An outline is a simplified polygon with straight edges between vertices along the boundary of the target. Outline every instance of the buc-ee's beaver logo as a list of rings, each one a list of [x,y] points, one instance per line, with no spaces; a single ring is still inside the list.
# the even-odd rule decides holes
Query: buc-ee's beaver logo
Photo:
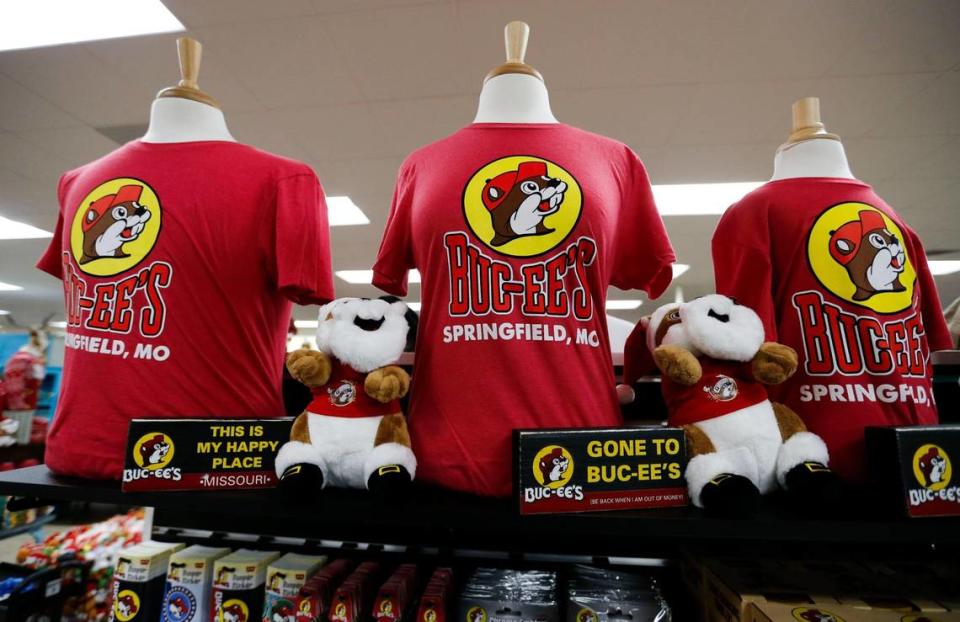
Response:
[[[913,472],[917,481],[922,487],[935,492],[948,486],[952,477],[952,467],[950,459],[946,452],[939,446],[932,444],[924,444],[915,451],[913,458]]]
[[[465,187],[463,197],[464,216],[472,232],[490,248],[502,254],[515,257],[533,257],[548,252],[562,243],[572,231],[580,218],[583,200],[580,186],[571,174],[555,163],[533,156],[508,156],[489,163],[475,173]]]
[[[249,618],[249,610],[247,604],[243,601],[239,599],[229,599],[219,609],[217,618],[217,622],[247,622]]]
[[[736,398],[738,394],[738,385],[734,379],[720,373],[713,384],[709,386],[704,386],[703,390],[710,400],[724,402],[730,401]]]
[[[897,313],[911,306],[916,273],[905,248],[903,232],[894,221],[875,207],[862,203],[851,202],[834,205],[819,216],[809,234],[807,251],[810,267],[821,284],[836,296],[851,303],[885,314]]]
[[[824,609],[811,607],[798,607],[792,610],[793,618],[800,622],[845,622],[844,618],[841,617]]]
[[[95,276],[113,276],[131,269],[147,257],[157,241],[161,223],[161,207],[156,192],[145,182],[132,178],[117,178],[101,184],[88,194],[78,206],[72,223],[70,237],[72,254],[82,272]]]
[[[140,598],[134,591],[128,590],[121,590],[117,596],[114,606],[114,616],[121,622],[126,622],[133,619],[140,610]]]
[[[123,469],[123,481],[128,482],[148,478],[165,479],[176,481],[181,479],[181,468],[170,466],[173,459],[175,450],[173,441],[168,435],[158,432],[151,432],[141,436],[133,446],[132,455],[135,464],[138,468]]]
[[[487,622],[487,612],[482,607],[476,606],[471,608],[467,611],[466,618],[466,622]]]
[[[558,445],[548,445],[540,450],[535,456],[532,464],[533,476],[539,487],[525,487],[524,492],[524,498],[526,502],[531,502],[552,497],[565,499],[582,500],[583,496],[582,486],[569,484],[574,474],[574,461],[572,456],[566,448]]]

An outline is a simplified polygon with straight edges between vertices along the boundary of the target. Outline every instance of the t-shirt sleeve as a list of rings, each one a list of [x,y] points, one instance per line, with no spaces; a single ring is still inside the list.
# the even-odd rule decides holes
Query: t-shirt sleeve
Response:
[[[925,251],[921,242],[915,232],[910,232],[912,244],[910,249],[917,275],[917,284],[920,289],[920,312],[930,351],[946,350],[953,349],[953,342],[941,304],[937,288],[929,267]]]
[[[63,228],[64,224],[63,211],[65,188],[67,181],[67,174],[63,174],[58,183],[57,195],[59,206],[58,216],[56,226],[53,232],[53,236],[47,248],[36,264],[37,268],[59,279],[63,278],[63,265],[62,261],[63,243]]]
[[[715,288],[717,293],[734,298],[740,303],[754,310],[762,320],[767,340],[777,341],[777,333],[775,309],[773,297],[773,272],[769,253],[762,248],[766,241],[759,238],[762,234],[755,223],[743,223],[745,211],[731,208],[721,218],[712,238],[712,254],[715,277]],[[737,234],[742,231],[749,231],[755,239],[748,243]]]
[[[388,293],[399,296],[406,296],[408,287],[408,273],[414,266],[411,224],[411,215],[414,191],[414,173],[406,163],[400,170],[387,222],[373,270],[373,285]]]
[[[637,289],[646,291],[651,298],[657,298],[669,285],[672,279],[672,264],[676,258],[661,217],[656,207],[648,175],[640,159],[631,150],[628,154],[627,178],[623,182],[624,195],[616,230],[614,256],[610,283],[623,290]]]
[[[287,298],[298,304],[324,304],[334,298],[330,241],[327,208],[323,190],[316,176],[311,172],[286,177],[277,182],[275,205],[274,269],[278,289]]]

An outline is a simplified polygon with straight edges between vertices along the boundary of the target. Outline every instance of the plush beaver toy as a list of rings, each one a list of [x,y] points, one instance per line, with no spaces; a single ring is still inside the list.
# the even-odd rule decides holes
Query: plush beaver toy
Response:
[[[399,401],[408,392],[410,377],[402,368],[393,365],[415,337],[417,317],[403,302],[391,296],[377,299],[341,298],[320,308],[317,341],[319,350],[301,349],[288,355],[287,368],[293,377],[311,389],[314,399],[294,421],[290,441],[283,445],[278,453],[275,464],[281,487],[294,492],[307,492],[327,486],[361,488],[384,492],[399,489],[410,483],[415,475],[416,461]]]
[[[685,475],[691,499],[696,506],[724,515],[749,513],[757,507],[760,495],[781,487],[802,504],[836,494],[837,478],[828,467],[828,451],[822,439],[807,430],[798,415],[782,404],[770,403],[765,386],[784,382],[797,370],[797,352],[784,345],[763,341],[764,331],[758,314],[723,295],[709,295],[689,302],[664,305],[639,324],[628,342],[624,368],[629,381],[645,368],[656,366],[662,373],[662,393],[668,409],[669,425],[684,427],[690,457]]]

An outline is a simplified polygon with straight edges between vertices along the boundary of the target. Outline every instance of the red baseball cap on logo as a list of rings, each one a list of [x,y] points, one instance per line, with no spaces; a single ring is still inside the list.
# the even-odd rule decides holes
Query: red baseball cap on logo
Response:
[[[524,180],[537,177],[547,176],[547,163],[536,161],[522,162],[516,171],[509,171],[501,174],[492,179],[487,181],[483,189],[482,198],[485,207],[491,211],[497,208],[510,190],[518,183]]]
[[[886,223],[883,217],[879,212],[871,210],[864,210],[859,212],[859,220],[849,222],[844,224],[831,234],[829,250],[833,258],[842,265],[846,265],[856,256],[862,239],[870,231],[886,229]],[[841,241],[845,243],[845,252],[841,250],[839,245]]]
[[[142,186],[130,184],[121,187],[116,194],[103,196],[90,204],[88,209],[83,218],[82,228],[85,233],[96,224],[106,212],[115,206],[125,202],[138,201],[142,193]]]

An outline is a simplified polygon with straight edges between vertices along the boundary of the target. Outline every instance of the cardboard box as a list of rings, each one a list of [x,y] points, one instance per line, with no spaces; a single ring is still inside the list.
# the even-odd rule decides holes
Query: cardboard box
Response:
[[[871,427],[866,429],[866,439],[871,475],[881,485],[888,501],[900,507],[909,517],[946,516],[960,516],[960,472],[955,473],[954,468],[960,468],[960,450],[960,425],[898,427]]]
[[[240,549],[228,555],[220,558],[214,564],[214,575],[210,611],[210,619],[217,622],[225,622],[232,619],[249,621],[255,619],[263,609],[267,567],[281,555],[277,552]]]
[[[159,622],[168,566],[171,555],[185,546],[181,543],[164,543],[149,541],[134,546],[119,553],[113,579],[112,602],[110,622]]]
[[[942,613],[928,614],[920,612],[909,612],[875,609],[860,609],[842,604],[826,603],[804,604],[800,605],[769,602],[751,604],[745,622],[955,622],[960,621],[960,615],[953,613]]]
[[[210,608],[209,602],[211,593],[214,561],[230,553],[230,548],[218,548],[194,545],[171,554],[167,573],[165,594],[162,605],[161,618],[162,622],[202,622]]]
[[[295,615],[296,597],[311,575],[326,562],[326,556],[310,556],[293,553],[288,553],[275,561],[268,567],[266,575],[267,579],[266,584],[262,622],[269,622]]]
[[[683,476],[686,465],[686,449],[684,433],[680,428],[649,427],[629,428],[542,430],[519,430],[514,432],[514,492],[520,514],[558,513],[682,506],[688,504],[687,491]]]

